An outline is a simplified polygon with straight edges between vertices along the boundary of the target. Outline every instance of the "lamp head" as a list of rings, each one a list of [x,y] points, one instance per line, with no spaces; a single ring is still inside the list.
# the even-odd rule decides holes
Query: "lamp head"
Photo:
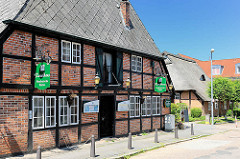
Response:
[[[215,52],[214,51],[214,49],[211,49],[211,53]]]
[[[128,77],[128,79],[126,81],[126,86],[129,87],[131,82],[130,77]]]
[[[98,85],[100,81],[100,77],[98,76],[98,72],[95,77],[95,85]]]

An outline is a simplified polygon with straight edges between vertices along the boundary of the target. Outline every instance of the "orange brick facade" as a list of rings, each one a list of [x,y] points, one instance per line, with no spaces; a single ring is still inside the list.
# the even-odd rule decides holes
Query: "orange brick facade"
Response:
[[[96,64],[96,47],[93,45],[85,44],[81,41],[82,52],[81,64],[64,63],[60,61],[61,57],[61,51],[59,50],[62,38],[43,36],[35,33],[25,32],[18,30],[14,30],[12,34],[6,39],[1,50],[2,66],[2,79],[0,85],[0,156],[35,151],[39,145],[44,149],[64,146],[83,142],[89,139],[93,134],[97,140],[101,136],[99,127],[100,123],[100,114],[96,112],[92,113],[84,113],[84,104],[91,101],[100,100],[100,96],[113,96],[115,100],[114,111],[114,132],[113,136],[123,136],[128,134],[129,132],[136,133],[151,131],[164,128],[164,115],[170,113],[170,108],[161,108],[161,114],[142,118],[131,118],[128,111],[118,111],[118,103],[129,99],[129,95],[139,96],[141,90],[145,96],[159,96],[162,98],[169,98],[169,93],[162,95],[153,91],[154,80],[159,73],[165,73],[160,66],[161,60],[157,61],[150,58],[142,57],[142,72],[135,72],[131,71],[131,53],[126,52],[122,53],[123,68],[123,83],[122,87],[104,90],[104,88],[95,88]],[[56,97],[56,108],[58,111],[59,97],[63,96],[67,96],[71,93],[75,93],[79,98],[79,123],[75,125],[71,125],[62,127],[58,125],[52,128],[32,129],[32,119],[29,119],[29,113],[32,109],[33,105],[32,100],[32,96],[52,96]],[[32,56],[35,49],[35,56],[41,48],[47,57],[48,53],[52,58],[51,68],[50,83],[51,87],[46,90],[39,90],[34,88],[34,78],[35,70],[31,70],[38,62]],[[131,83],[130,87],[127,89],[125,81],[130,77]],[[56,121],[59,120],[57,115]],[[35,47],[31,46],[35,43]],[[152,64],[154,61],[154,67]]]

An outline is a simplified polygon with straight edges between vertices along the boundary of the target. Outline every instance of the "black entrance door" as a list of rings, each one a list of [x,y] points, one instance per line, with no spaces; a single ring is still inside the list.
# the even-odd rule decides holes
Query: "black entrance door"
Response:
[[[102,137],[113,136],[114,120],[114,110],[115,112],[114,105],[114,96],[104,96],[100,97],[100,137]]]

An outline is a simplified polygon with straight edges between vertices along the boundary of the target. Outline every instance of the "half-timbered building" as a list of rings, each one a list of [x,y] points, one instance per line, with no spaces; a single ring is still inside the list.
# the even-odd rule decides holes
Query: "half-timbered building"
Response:
[[[36,151],[38,145],[45,149],[64,146],[84,142],[94,135],[97,140],[103,137],[120,136],[127,135],[130,131],[134,134],[164,128],[164,115],[170,113],[170,108],[164,107],[163,99],[170,99],[170,87],[171,82],[162,55],[131,5],[129,1],[122,0],[9,0],[0,5],[1,14],[0,35],[0,156]],[[166,77],[166,92],[160,93],[154,91],[154,85],[156,77]]]

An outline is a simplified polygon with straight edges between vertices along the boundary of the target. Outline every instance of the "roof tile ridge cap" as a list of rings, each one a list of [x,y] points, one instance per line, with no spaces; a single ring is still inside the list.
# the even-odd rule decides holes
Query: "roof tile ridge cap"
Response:
[[[13,19],[15,21],[23,11],[27,6],[29,1],[31,0],[25,0],[25,2],[23,6],[21,8]]]
[[[160,53],[161,53],[160,49],[159,49],[154,40],[148,31],[140,18],[138,14],[131,3],[130,0],[129,1],[130,5],[132,8],[134,12],[137,16],[140,22],[149,36],[151,39],[154,45],[157,49],[159,52]]]

